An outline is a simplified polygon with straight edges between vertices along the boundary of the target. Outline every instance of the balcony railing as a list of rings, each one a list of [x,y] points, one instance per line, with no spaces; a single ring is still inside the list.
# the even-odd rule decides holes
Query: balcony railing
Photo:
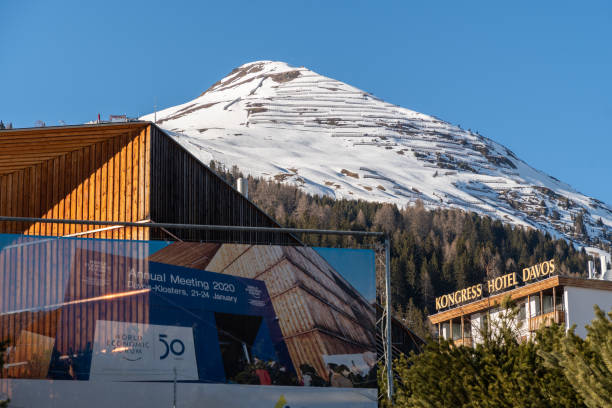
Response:
[[[472,338],[464,338],[462,339],[458,339],[453,342],[455,346],[461,346],[472,347]]]
[[[529,331],[535,331],[543,327],[549,326],[553,323],[564,323],[565,317],[565,312],[558,310],[552,312],[533,317],[529,319]]]

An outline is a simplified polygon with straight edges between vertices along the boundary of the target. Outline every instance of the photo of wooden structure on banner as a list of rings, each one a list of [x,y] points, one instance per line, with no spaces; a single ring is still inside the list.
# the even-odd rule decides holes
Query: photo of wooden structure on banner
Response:
[[[202,269],[215,272],[265,281],[295,368],[306,364],[314,368],[321,378],[329,380],[330,372],[323,359],[324,355],[343,355],[372,352],[375,356],[375,311],[373,306],[359,293],[312,248],[302,247],[226,244],[205,244],[176,242],[150,256],[153,261]]]

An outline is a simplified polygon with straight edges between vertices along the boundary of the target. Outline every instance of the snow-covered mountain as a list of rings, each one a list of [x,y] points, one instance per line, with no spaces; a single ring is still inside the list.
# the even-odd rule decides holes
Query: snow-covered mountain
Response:
[[[385,102],[364,91],[306,69],[292,67],[282,62],[256,61],[237,68],[194,100],[141,118],[155,122],[204,163],[216,160],[228,166],[237,165],[244,173],[299,185],[307,192],[342,198],[396,203],[402,207],[420,198],[428,207],[459,208],[487,215],[506,222],[534,227],[582,243],[601,241],[612,243],[612,208],[600,201],[581,194],[570,186],[531,167],[502,145],[471,131],[467,131],[436,118]],[[577,236],[574,219],[582,214],[586,235]]]

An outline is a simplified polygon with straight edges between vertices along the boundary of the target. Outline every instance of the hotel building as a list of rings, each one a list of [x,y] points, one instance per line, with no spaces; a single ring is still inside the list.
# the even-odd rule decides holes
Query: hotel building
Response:
[[[534,332],[540,328],[555,323],[564,325],[566,330],[576,324],[576,333],[582,337],[586,336],[585,326],[595,317],[593,307],[597,305],[606,312],[612,309],[612,281],[558,276],[550,276],[541,280],[475,300],[439,312],[429,317],[430,321],[436,328],[440,339],[452,340],[455,345],[473,346],[481,341],[481,332],[487,323],[495,321],[501,311],[500,304],[508,295],[518,307],[519,311],[516,328],[521,340],[527,340],[534,337]]]

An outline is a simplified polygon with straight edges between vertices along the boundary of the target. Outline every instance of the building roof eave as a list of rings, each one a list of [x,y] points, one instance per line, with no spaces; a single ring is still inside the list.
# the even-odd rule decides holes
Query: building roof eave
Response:
[[[466,315],[490,308],[500,304],[505,297],[509,296],[512,300],[524,297],[553,287],[564,286],[579,287],[593,289],[607,290],[612,291],[612,281],[608,281],[589,279],[560,276],[557,275],[529,284],[475,301],[447,310],[429,316],[430,323],[435,324],[447,321],[451,319]]]

